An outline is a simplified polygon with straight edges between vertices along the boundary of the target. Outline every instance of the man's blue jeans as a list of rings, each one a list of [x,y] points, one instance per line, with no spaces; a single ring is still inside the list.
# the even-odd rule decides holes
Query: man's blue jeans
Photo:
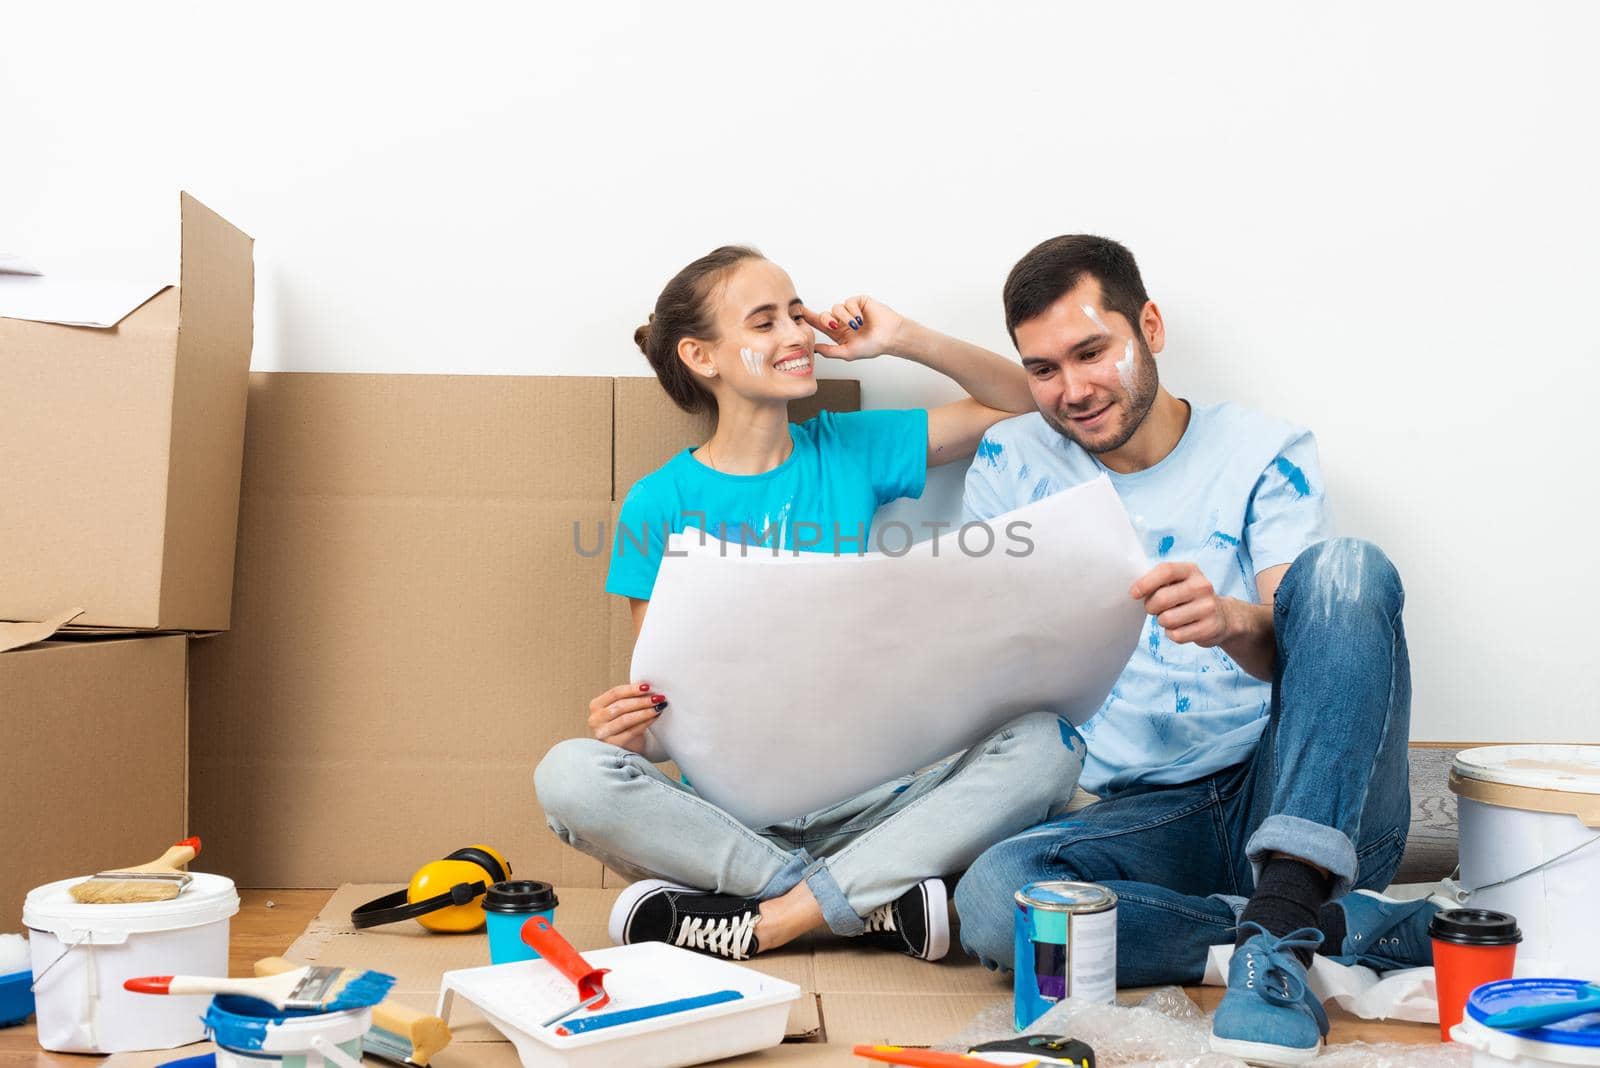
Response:
[[[1118,976],[1120,986],[1199,982],[1211,945],[1234,942],[1236,919],[1264,858],[1278,852],[1310,861],[1334,875],[1334,897],[1356,888],[1383,889],[1399,865],[1410,821],[1407,755],[1411,677],[1401,618],[1404,590],[1386,555],[1370,543],[1339,538],[1313,545],[1292,564],[1278,588],[1274,608],[1277,654],[1270,716],[1252,759],[1193,783],[1130,789],[1001,842],[983,853],[962,879],[955,894],[963,945],[991,968],[1011,966],[1013,893],[1027,883],[1050,878],[1104,883],[1118,894]]]

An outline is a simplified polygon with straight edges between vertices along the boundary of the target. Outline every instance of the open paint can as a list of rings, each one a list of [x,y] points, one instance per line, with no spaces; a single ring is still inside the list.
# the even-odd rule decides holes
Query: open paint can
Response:
[[[1014,939],[1014,1022],[1019,1031],[1027,1028],[1055,1004],[1069,997],[1100,1003],[1113,1003],[1116,995],[1116,894],[1104,885],[1083,882],[1049,881],[1030,883],[1015,894]]]
[[[1509,913],[1516,917],[1524,936],[1520,954],[1555,971],[1576,975],[1591,972],[1600,957],[1600,922],[1596,922],[1596,886],[1600,884],[1600,745],[1502,745],[1465,750],[1456,755],[1448,784],[1457,797],[1460,829],[1460,876],[1445,883],[1445,892],[1463,906]]]
[[[362,1039],[371,1027],[372,1013],[371,1007],[326,1013],[283,1011],[255,998],[227,995],[215,996],[204,1017],[204,1026],[218,1048],[215,1061],[219,1068],[361,1068]]]
[[[486,914],[491,960],[494,965],[539,958],[539,954],[520,937],[525,922],[540,915],[553,924],[558,900],[551,885],[545,882],[530,880],[511,880],[497,883],[490,887],[483,897],[483,908]]]
[[[125,979],[151,975],[227,976],[230,919],[240,908],[233,881],[218,875],[194,873],[191,884],[171,900],[122,904],[86,904],[73,901],[68,889],[82,879],[67,879],[36,888],[26,896],[22,920],[28,928],[39,1045],[52,1051],[98,1053],[170,1049],[202,1040],[204,1031],[200,1018],[207,1004],[204,996],[149,997],[124,990]]]

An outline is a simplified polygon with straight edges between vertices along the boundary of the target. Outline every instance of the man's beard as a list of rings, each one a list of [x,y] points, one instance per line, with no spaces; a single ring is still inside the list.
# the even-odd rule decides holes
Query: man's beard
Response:
[[[1138,337],[1139,352],[1130,386],[1111,401],[1123,413],[1123,421],[1113,435],[1090,442],[1082,437],[1073,428],[1070,421],[1058,413],[1050,413],[1045,420],[1060,434],[1092,454],[1103,454],[1120,448],[1132,438],[1149,413],[1159,390],[1159,379],[1154,358],[1143,338]]]

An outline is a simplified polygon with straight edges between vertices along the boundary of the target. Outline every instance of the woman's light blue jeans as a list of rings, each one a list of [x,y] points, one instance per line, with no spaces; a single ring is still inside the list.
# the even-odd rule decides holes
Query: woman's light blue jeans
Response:
[[[1277,656],[1270,716],[1252,759],[1192,783],[1127,790],[1007,840],[984,853],[962,879],[955,894],[963,945],[990,967],[1010,968],[1013,949],[1013,894],[1026,883],[1047,879],[1092,881],[1111,887],[1118,895],[1118,980],[1122,987],[1199,982],[1211,945],[1233,943],[1237,912],[1253,889],[1260,860],[1279,852],[1313,862],[1333,875],[1335,897],[1355,888],[1381,889],[1389,883],[1401,859],[1410,822],[1408,763],[1410,671],[1401,615],[1404,594],[1395,568],[1376,546],[1348,538],[1311,546],[1291,565],[1276,593],[1274,610]]]
[[[535,786],[551,829],[567,843],[631,878],[659,878],[699,889],[765,900],[779,896],[805,880],[833,931],[846,936],[862,933],[864,917],[925,879],[960,873],[988,846],[1066,810],[1082,768],[1085,745],[1074,729],[1052,713],[1036,712],[1019,717],[951,761],[893,781],[809,816],[757,830],[747,827],[639,755],[593,739],[572,739],[555,745],[535,770]]]

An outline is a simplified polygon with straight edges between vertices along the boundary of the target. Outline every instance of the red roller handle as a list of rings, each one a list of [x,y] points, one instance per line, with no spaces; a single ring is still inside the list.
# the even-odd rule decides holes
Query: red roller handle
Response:
[[[163,995],[168,994],[173,975],[129,978],[124,983],[124,989],[130,992]]]
[[[580,1001],[587,1002],[590,998],[598,996],[599,1000],[587,1007],[595,1009],[605,1006],[610,1000],[603,987],[603,977],[610,969],[594,969],[581,955],[543,916],[534,916],[523,925],[520,934],[522,940],[576,985]]]

